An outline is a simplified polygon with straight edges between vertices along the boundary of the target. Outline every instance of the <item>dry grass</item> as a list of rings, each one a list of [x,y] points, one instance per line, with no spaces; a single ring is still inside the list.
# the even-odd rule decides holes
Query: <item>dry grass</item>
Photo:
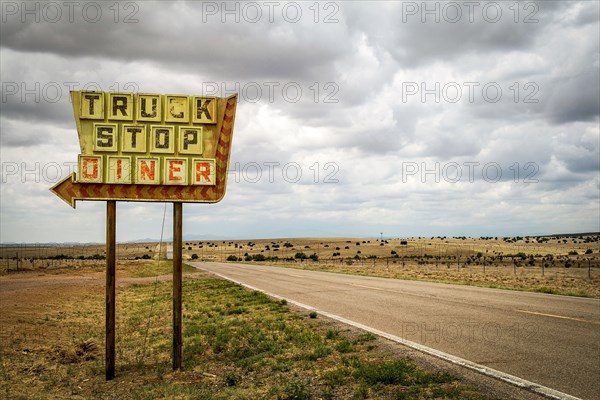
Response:
[[[103,346],[104,281],[101,271],[63,269],[60,274],[46,275],[23,273],[0,277],[2,313],[0,317],[2,342],[0,348],[0,396],[9,399],[162,399],[319,399],[364,398],[383,399],[400,398],[481,399],[483,395],[442,371],[423,371],[401,355],[378,347],[381,342],[372,335],[341,330],[331,323],[291,309],[283,302],[276,302],[263,295],[199,272],[186,274],[184,278],[184,371],[171,372],[171,284],[167,282],[152,283],[154,278],[136,278],[149,266],[139,263],[120,266],[120,283],[117,294],[117,311],[116,380],[104,381]],[[123,284],[129,280],[142,283]]]
[[[403,267],[402,261],[386,263],[358,262],[335,264],[325,264],[305,261],[301,263],[282,263],[276,265],[284,267],[313,270],[390,278],[416,280],[516,290],[528,291],[575,296],[600,298],[600,272],[597,268],[592,270],[591,278],[588,278],[588,269],[546,269],[543,276],[540,268],[517,268],[515,273],[511,267],[486,267],[485,273],[482,266],[461,266],[459,270],[456,265],[418,265],[407,261]]]

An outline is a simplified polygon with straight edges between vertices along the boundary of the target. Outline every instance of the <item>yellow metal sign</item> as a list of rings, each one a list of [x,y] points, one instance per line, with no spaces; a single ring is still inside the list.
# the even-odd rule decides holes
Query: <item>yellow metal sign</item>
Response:
[[[81,150],[78,160],[78,174],[69,176],[50,189],[74,207],[76,200],[177,201],[184,202],[217,202],[224,196],[237,99],[236,95],[225,98],[179,95],[119,93],[88,91],[73,91],[71,96]]]

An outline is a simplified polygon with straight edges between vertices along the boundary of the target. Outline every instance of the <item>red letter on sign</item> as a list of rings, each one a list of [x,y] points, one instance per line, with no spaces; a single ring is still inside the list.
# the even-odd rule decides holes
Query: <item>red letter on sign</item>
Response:
[[[122,161],[121,159],[117,159],[117,169],[116,173],[117,175],[117,179],[121,179],[122,177]]]
[[[82,172],[83,178],[88,179],[98,179],[99,176],[98,171],[98,164],[99,160],[95,158],[84,158],[83,161]]]
[[[196,165],[196,182],[211,183],[211,177],[210,179],[211,169],[211,164],[207,162],[197,162]]]
[[[165,184],[172,185],[188,185],[188,177],[187,159],[171,158],[167,158],[166,161],[167,165],[165,173]]]
[[[156,178],[156,170],[155,172],[156,161],[154,160],[141,160],[140,163],[140,178],[143,180],[154,181]]]
[[[103,183],[103,156],[94,156],[78,155],[78,181],[86,183]]]
[[[137,166],[135,176],[135,183],[140,184],[160,184],[159,172],[160,168],[160,159],[156,158],[147,158],[137,157],[136,162]]]
[[[181,171],[181,167],[183,163],[182,160],[169,160],[169,181],[178,181],[182,180],[182,176],[179,174]]]
[[[208,185],[212,186],[216,184],[215,169],[215,159],[193,159],[193,185]]]

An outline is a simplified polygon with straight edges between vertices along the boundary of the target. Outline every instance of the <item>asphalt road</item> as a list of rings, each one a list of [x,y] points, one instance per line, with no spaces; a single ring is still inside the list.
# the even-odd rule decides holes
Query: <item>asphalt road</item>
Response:
[[[403,338],[583,399],[600,399],[600,300],[454,285],[358,276],[257,265],[216,263],[190,263],[199,267],[277,295],[314,307]]]

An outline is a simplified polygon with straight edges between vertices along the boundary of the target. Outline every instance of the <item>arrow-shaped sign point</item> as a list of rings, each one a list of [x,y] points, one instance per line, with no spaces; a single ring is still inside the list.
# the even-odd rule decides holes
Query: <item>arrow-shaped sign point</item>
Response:
[[[51,193],[52,192],[68,204],[73,208],[75,208],[75,191],[77,183],[75,183],[75,173],[72,173],[60,181],[50,188]]]

